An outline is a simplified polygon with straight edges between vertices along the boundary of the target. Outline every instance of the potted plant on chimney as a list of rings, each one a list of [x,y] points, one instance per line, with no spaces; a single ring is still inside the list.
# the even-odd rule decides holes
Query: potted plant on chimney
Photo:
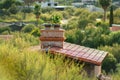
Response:
[[[60,27],[61,16],[57,15],[52,15],[51,20],[53,24],[54,28],[54,29],[58,30]]]

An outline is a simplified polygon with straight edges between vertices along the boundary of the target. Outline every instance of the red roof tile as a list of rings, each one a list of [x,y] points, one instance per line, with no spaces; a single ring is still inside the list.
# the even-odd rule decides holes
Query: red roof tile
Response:
[[[51,52],[63,54],[67,56],[75,59],[82,60],[82,61],[91,63],[97,65],[101,65],[102,61],[103,61],[107,54],[107,52],[102,51],[90,48],[78,45],[65,42],[64,42],[63,46],[64,45],[63,49],[61,48],[54,47],[50,48],[50,50]]]

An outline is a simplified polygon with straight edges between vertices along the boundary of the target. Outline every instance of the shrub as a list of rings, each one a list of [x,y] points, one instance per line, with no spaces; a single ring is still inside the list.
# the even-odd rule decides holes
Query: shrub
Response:
[[[62,27],[65,29],[68,30],[79,28],[77,27],[78,25],[78,18],[74,17],[75,18],[70,18],[72,19],[68,20],[68,24]]]
[[[48,14],[41,14],[40,19],[44,20],[46,22],[50,21],[50,15]]]
[[[82,29],[86,29],[84,28],[90,23],[92,23],[92,21],[85,18],[86,19],[81,19],[81,16],[78,21],[78,26],[77,24],[78,28]]]
[[[31,34],[38,37],[40,36],[40,29],[38,28],[34,28],[36,29],[32,30]]]
[[[51,13],[56,10],[54,8],[46,7],[47,8],[42,8],[42,13]]]
[[[93,12],[88,15],[88,19],[95,21],[97,18],[103,18],[101,16],[103,15],[99,12]]]
[[[19,10],[18,7],[14,4],[11,4],[13,5],[9,8],[9,12],[12,14],[16,14]]]
[[[8,31],[9,34],[10,32],[11,31],[9,27],[0,27],[0,33],[3,33],[4,31]]]
[[[22,48],[27,47],[31,45],[38,45],[39,44],[39,40],[38,37],[36,37],[28,33],[20,33],[16,32],[18,33],[13,33],[14,37],[11,42],[15,45],[15,46],[20,47]],[[19,46],[20,45],[22,46]]]
[[[75,11],[75,8],[71,8],[69,7],[70,8],[65,8],[65,11],[69,13],[70,16],[73,16]]]
[[[13,31],[21,31],[21,30],[25,25],[25,24],[20,22],[16,22],[14,23],[13,23],[10,25],[9,26],[12,32]]]
[[[22,12],[26,13],[30,13],[34,11],[33,10],[31,7],[23,7],[22,10]]]
[[[35,25],[31,24],[27,25],[26,26],[22,28],[22,32],[29,33],[31,32],[35,29]]]
[[[59,56],[55,56],[54,59],[51,59],[48,54],[47,56],[45,53],[41,53],[37,51],[32,51],[28,49],[23,48],[21,49],[22,45],[20,48],[15,48],[19,46],[19,45],[14,46],[13,41],[12,42],[2,43],[0,47],[0,52],[1,50],[0,57],[0,79],[15,80],[25,80],[27,79],[32,80],[36,79],[34,80],[83,80],[83,78],[87,80],[87,78],[83,76],[81,76],[79,72],[82,70],[81,67],[77,67],[72,61],[66,61],[62,60],[65,58]],[[24,43],[22,39],[21,38],[21,41],[20,41],[23,46]]]
[[[116,60],[112,54],[108,54],[108,55],[103,62],[102,66],[102,70],[103,68],[107,73],[111,71],[115,71],[116,67]]]
[[[111,44],[116,43],[120,44],[120,31],[116,32],[112,32],[109,34],[110,40],[109,44],[113,45]]]

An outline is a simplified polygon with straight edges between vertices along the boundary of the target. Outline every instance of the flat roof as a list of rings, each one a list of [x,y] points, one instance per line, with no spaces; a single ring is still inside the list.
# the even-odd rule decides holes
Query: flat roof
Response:
[[[63,48],[59,48],[55,47],[50,48],[50,52],[55,53],[59,53],[72,58],[75,59],[81,60],[82,61],[91,63],[97,65],[101,65],[102,62],[107,55],[109,53],[107,52],[95,49],[82,46],[78,45],[65,42],[63,44],[64,47]]]

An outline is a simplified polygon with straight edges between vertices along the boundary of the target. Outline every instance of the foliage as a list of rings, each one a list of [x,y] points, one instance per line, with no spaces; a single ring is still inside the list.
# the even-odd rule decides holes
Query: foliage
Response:
[[[115,71],[116,67],[116,58],[113,58],[115,57],[111,54],[108,54],[108,55],[103,62],[102,67],[102,69],[106,71],[107,73],[111,71]],[[107,66],[107,67],[106,68],[106,66]]]
[[[83,31],[82,31],[78,29],[73,29],[68,31],[65,33],[65,34],[67,38],[66,39],[67,42],[78,44],[82,44],[81,43],[85,36]]]
[[[106,11],[109,6],[110,6],[111,2],[111,0],[99,0],[100,5],[101,5],[104,10],[104,21],[106,21]]]
[[[106,9],[111,3],[111,0],[99,0],[100,5],[104,8],[102,9]]]
[[[40,35],[40,29],[38,28],[36,28],[32,30],[31,33],[33,35],[39,37]]]
[[[59,24],[61,20],[61,17],[58,15],[52,15],[51,18],[51,22],[55,24]]]
[[[120,44],[120,31],[116,32],[113,32],[109,34],[110,38],[110,42],[109,42],[112,46],[113,43],[117,43]]]
[[[16,14],[19,10],[18,7],[14,4],[11,4],[13,5],[9,8],[9,12],[12,14]]]
[[[27,25],[26,26],[22,28],[22,32],[29,33],[31,32],[35,29],[35,25],[31,24]]]
[[[8,31],[9,34],[10,32],[10,28],[8,27],[0,27],[0,34],[4,32],[4,31]]]
[[[86,19],[81,19],[81,16],[78,21],[78,26],[77,24],[78,28],[82,29],[86,29],[84,28],[89,24],[87,23],[91,23],[91,20],[89,20],[85,18]]]
[[[35,13],[36,17],[39,17],[41,13],[41,9],[40,5],[37,5],[36,3],[34,10],[34,15]]]
[[[42,8],[42,13],[51,13],[56,10],[54,8],[46,7],[47,8]]]
[[[19,9],[18,9],[17,5],[18,6],[22,4],[20,1],[16,0],[3,0],[5,1],[1,1],[0,6],[1,4],[0,8],[2,11],[2,15],[7,15],[8,15],[9,17],[10,13],[15,14],[17,13]],[[5,14],[4,13],[5,11]]]
[[[68,20],[68,24],[63,25],[63,29],[68,30],[74,29],[78,27],[77,26],[78,22],[77,24],[78,18],[74,17],[76,18],[70,18],[72,19]]]
[[[9,9],[13,4],[18,5],[22,5],[20,4],[22,3],[17,0],[4,0],[2,4],[2,9]]]
[[[114,24],[119,24],[120,22],[120,16],[119,12],[120,14],[120,9],[119,8],[115,10],[114,13]]]
[[[120,45],[116,44],[113,44],[113,46],[102,46],[98,49],[101,49],[108,52],[109,53],[107,57],[103,62],[103,68],[106,72],[110,72],[111,70],[115,72],[115,71],[117,71],[117,73],[119,72],[118,68],[120,67],[115,65],[119,64],[120,60],[119,61],[120,57],[120,53],[119,55],[120,48],[119,50]],[[115,76],[113,73],[113,78]],[[116,76],[118,75],[115,73],[116,75]],[[111,57],[111,58],[110,59],[110,57]],[[107,66],[107,67],[106,68],[106,66]],[[115,79],[114,78],[114,80],[115,80]]]
[[[39,44],[39,41],[38,37],[34,37],[34,36],[28,33],[24,33],[20,32],[22,33],[15,32],[17,33],[13,33],[14,37],[11,41],[11,42],[14,46],[24,49],[22,48],[26,48],[30,46],[37,45]]]
[[[41,19],[46,22],[50,22],[50,15],[48,14],[41,14],[40,20]]]
[[[75,8],[69,7],[64,9],[66,10],[65,11],[69,13],[70,16],[73,16],[75,11]]]
[[[28,50],[30,49],[23,48],[23,46],[18,45],[14,45],[14,42],[16,42],[16,41],[16,39],[19,39],[21,45],[26,44],[26,39],[25,41],[21,39],[18,37],[14,39],[15,41],[11,41],[1,43],[0,50],[1,51],[0,56],[0,79],[9,80],[27,80],[25,79],[34,80],[66,80],[88,80],[87,78],[79,74],[79,71],[83,70],[80,68],[82,67],[78,67],[72,62],[74,61],[65,60],[67,61],[62,60],[65,58],[59,56],[55,56],[52,60],[49,56],[51,55],[47,55],[44,53]],[[19,48],[16,47],[20,46],[19,47]]]
[[[33,9],[29,7],[23,7],[22,12],[26,13],[30,13],[33,12]]]
[[[9,25],[9,27],[11,30],[12,31],[21,31],[21,29],[26,25],[21,22],[14,22],[16,23],[11,23],[13,24]]]

